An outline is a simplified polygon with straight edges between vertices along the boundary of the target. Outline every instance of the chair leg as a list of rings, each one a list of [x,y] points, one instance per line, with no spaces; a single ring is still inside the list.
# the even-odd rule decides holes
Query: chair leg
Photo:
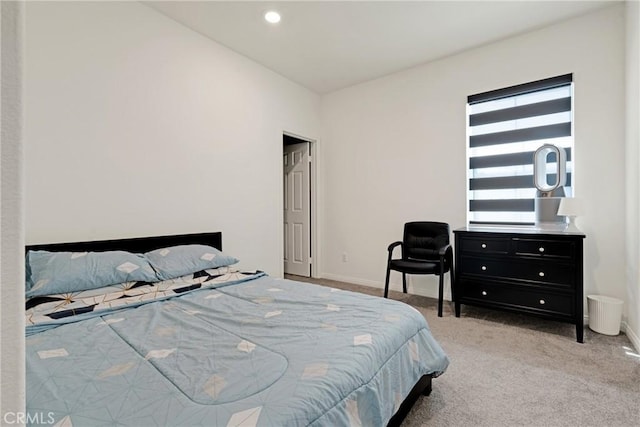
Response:
[[[456,295],[455,278],[455,274],[453,268],[454,267],[451,267],[450,272],[450,283],[451,291],[452,301],[456,302]]]
[[[452,298],[454,301],[454,305],[455,317],[460,317],[461,304],[460,303],[458,299],[456,289],[455,274],[452,269],[451,272],[452,272],[451,279],[452,294]]]
[[[407,287],[406,278],[406,274],[404,273],[402,273],[403,285],[403,293],[407,294]]]
[[[439,279],[439,287],[438,308],[438,317],[442,317],[443,307],[443,292],[444,278],[444,274],[440,274]]]
[[[390,274],[390,268],[388,267],[387,269],[386,276],[384,294],[384,298],[386,298],[388,297],[388,293]]]

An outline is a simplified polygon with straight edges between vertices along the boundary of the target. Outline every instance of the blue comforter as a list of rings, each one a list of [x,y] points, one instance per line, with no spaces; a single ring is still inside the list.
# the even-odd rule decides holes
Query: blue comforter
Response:
[[[27,314],[30,333],[27,338],[27,411],[69,426],[129,425],[138,426],[384,426],[421,376],[426,374],[441,375],[446,369],[449,361],[419,312],[404,303],[331,288],[274,278],[258,273],[240,275],[230,272],[226,279],[216,274],[192,275],[162,286],[163,292],[130,287],[115,299],[113,287],[104,291],[109,298],[94,293],[89,297],[68,296],[62,303],[59,295],[34,305]],[[79,309],[79,305],[91,305],[91,311]]]

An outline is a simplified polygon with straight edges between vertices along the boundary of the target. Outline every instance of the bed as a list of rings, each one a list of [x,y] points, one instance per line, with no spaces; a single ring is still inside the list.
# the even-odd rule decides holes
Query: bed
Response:
[[[431,393],[431,379],[443,374],[449,363],[448,358],[430,332],[424,317],[414,308],[399,302],[327,287],[271,277],[262,272],[237,270],[234,259],[223,252],[221,232],[27,246],[26,354],[26,380],[27,413],[36,421],[62,426],[130,425],[141,426],[380,426],[400,424],[419,395]],[[117,252],[117,278],[100,269],[101,258]],[[67,266],[81,259],[85,270]],[[91,277],[79,282],[73,274]],[[47,270],[46,280],[38,275]]]

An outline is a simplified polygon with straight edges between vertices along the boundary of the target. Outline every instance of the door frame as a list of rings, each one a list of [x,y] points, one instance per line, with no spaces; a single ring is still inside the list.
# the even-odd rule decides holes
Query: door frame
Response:
[[[318,162],[318,145],[317,140],[287,131],[282,131],[282,137],[287,136],[293,137],[309,143],[310,167],[309,181],[310,197],[310,219],[309,234],[311,261],[311,266],[310,273],[312,278],[318,278],[320,270],[319,268],[320,262],[320,250],[318,226]],[[280,232],[281,249],[280,253],[282,254],[285,246],[284,237],[284,232]],[[281,200],[280,207],[282,207],[284,201],[283,186],[280,184],[280,190]],[[284,261],[282,258],[281,267],[281,276],[284,277]],[[284,142],[281,141],[281,159],[284,152]],[[283,223],[282,218],[283,214],[282,212],[280,223],[281,229]],[[284,174],[279,182],[283,183]]]

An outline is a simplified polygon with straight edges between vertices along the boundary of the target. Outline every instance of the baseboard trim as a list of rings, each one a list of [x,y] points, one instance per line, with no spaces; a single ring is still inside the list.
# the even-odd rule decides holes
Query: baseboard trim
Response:
[[[633,345],[637,353],[640,353],[640,339],[638,335],[626,322],[622,322],[622,326],[624,327],[624,331],[626,335]]]
[[[329,273],[322,273],[321,278],[371,287],[383,290],[384,288],[384,282],[382,282],[354,277],[340,275]],[[430,298],[438,299],[437,290],[437,286],[430,291],[423,291],[413,288],[411,280],[411,275],[408,278],[408,283],[409,293]],[[389,290],[397,292],[402,292],[402,284],[398,283],[390,282]],[[444,301],[451,301],[450,292],[448,292],[449,287],[449,283],[445,281],[445,288]],[[432,290],[436,294],[430,293]]]
[[[322,273],[321,278],[360,285],[362,285],[380,289],[384,288],[382,283],[376,281],[346,276],[338,275],[330,273]],[[393,287],[393,284],[390,285]]]

